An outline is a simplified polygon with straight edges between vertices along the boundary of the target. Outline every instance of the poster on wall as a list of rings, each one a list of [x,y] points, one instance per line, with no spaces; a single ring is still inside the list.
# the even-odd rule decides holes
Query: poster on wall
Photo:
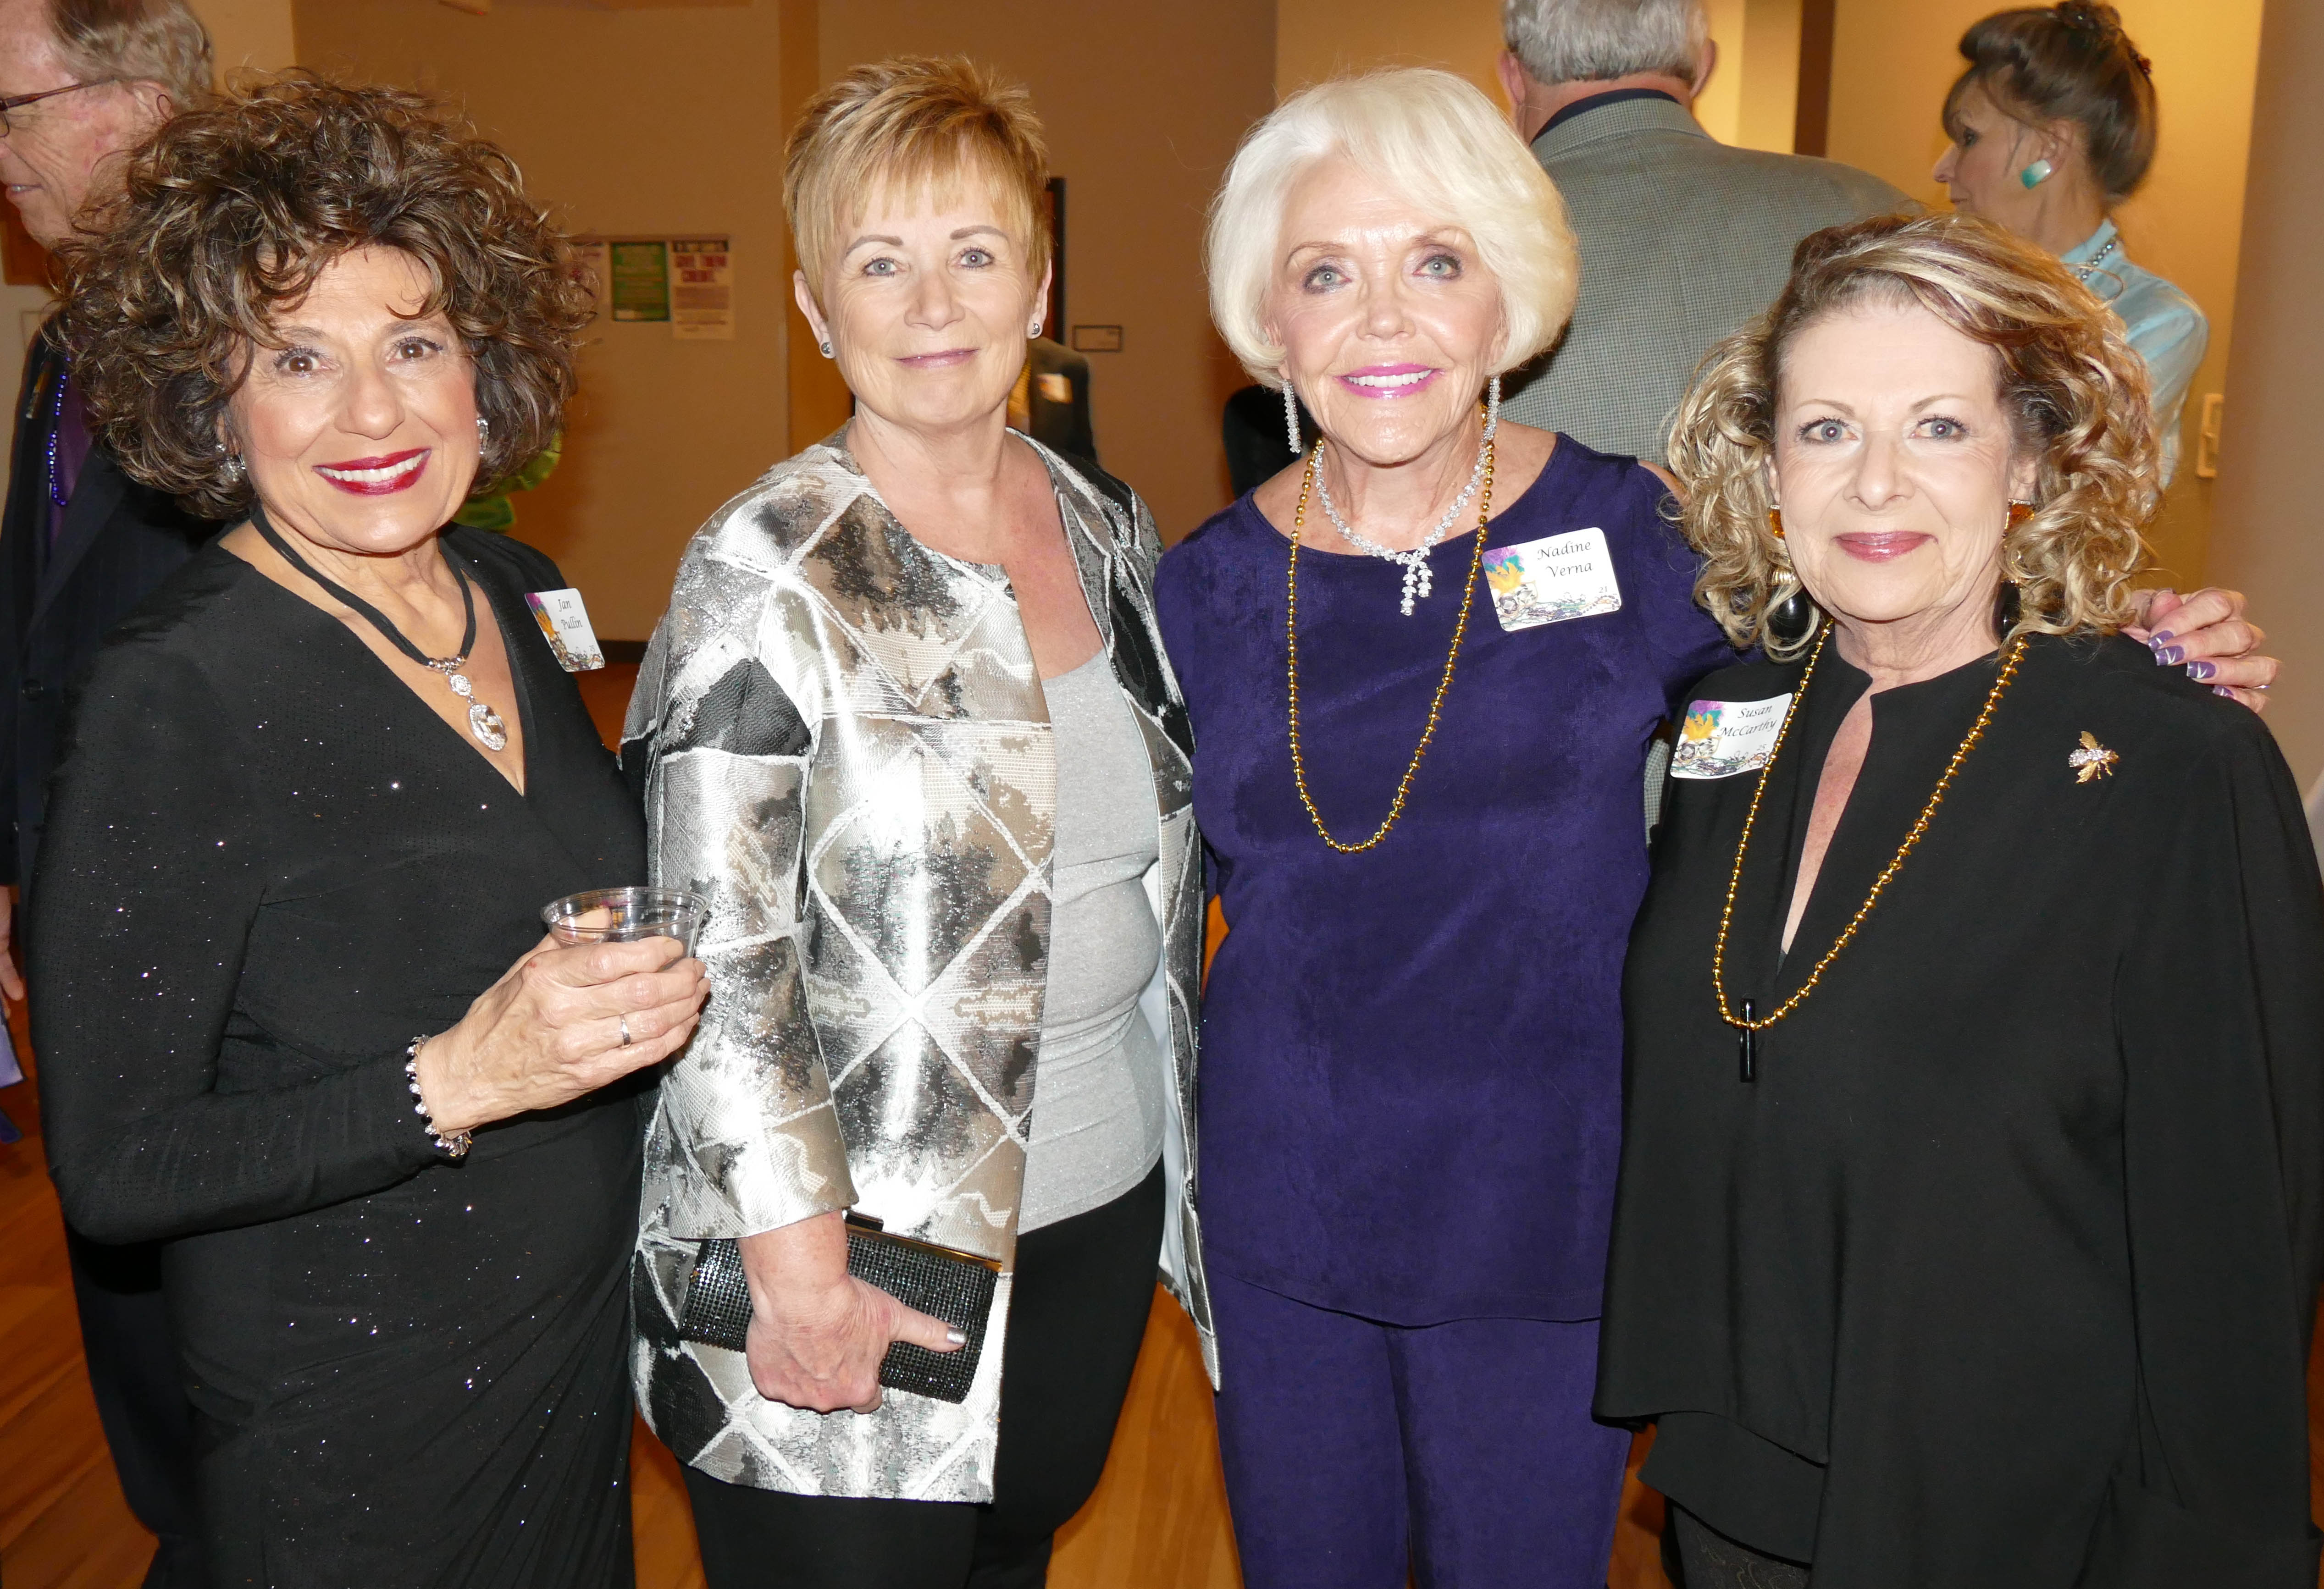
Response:
[[[669,322],[671,318],[669,243],[661,240],[613,242],[608,244],[611,318],[616,322]]]
[[[732,284],[730,238],[672,239],[669,243],[670,314],[673,338],[679,340],[733,340],[735,336]]]

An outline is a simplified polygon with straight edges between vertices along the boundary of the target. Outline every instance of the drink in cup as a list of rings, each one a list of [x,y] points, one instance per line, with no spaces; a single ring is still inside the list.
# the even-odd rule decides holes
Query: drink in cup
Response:
[[[708,900],[688,890],[643,886],[590,890],[565,896],[542,908],[541,917],[558,943],[568,945],[635,941],[668,937],[680,943],[683,954],[692,954],[696,936],[708,912]]]

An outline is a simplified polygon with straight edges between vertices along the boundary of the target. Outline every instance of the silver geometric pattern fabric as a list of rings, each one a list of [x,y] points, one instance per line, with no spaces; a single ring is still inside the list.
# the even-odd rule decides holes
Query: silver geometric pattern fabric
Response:
[[[799,1493],[970,1502],[989,1501],[1019,1199],[1038,1090],[1039,1035],[1047,961],[1056,772],[1046,705],[1024,629],[1002,571],[933,553],[895,521],[844,449],[844,432],[780,464],[716,513],[692,540],[641,668],[624,734],[623,764],[645,790],[654,883],[704,892],[713,902],[699,948],[714,988],[698,1033],[664,1080],[648,1140],[636,1264],[633,1378],[649,1422],[682,1459],[726,1482]],[[958,1405],[890,1391],[879,1413],[815,1415],[759,1397],[739,1354],[677,1338],[698,1242],[752,1234],[850,1206],[882,1219],[887,1229],[999,1259],[1005,1267],[971,1395]],[[1216,1378],[1194,1188],[1194,1016],[1204,909],[1185,713],[1152,617],[1150,574],[1160,547],[1150,516],[1127,489],[1042,449],[1087,597],[1153,761],[1161,859],[1148,882],[1167,949],[1147,1015],[1168,1038],[1175,1080],[1165,1156],[1172,1196],[1162,1274],[1200,1329]]]

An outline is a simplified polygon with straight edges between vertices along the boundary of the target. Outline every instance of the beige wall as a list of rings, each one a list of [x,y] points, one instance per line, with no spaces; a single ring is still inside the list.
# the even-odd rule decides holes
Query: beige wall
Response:
[[[642,639],[664,608],[678,558],[688,536],[713,510],[786,454],[782,317],[791,312],[780,263],[779,150],[783,128],[775,94],[779,7],[774,0],[742,6],[612,13],[563,6],[497,5],[488,16],[466,15],[432,0],[298,0],[297,30],[301,64],[420,87],[453,98],[522,163],[530,188],[577,232],[732,235],[739,334],[733,342],[674,342],[669,326],[599,323],[580,363],[582,390],[570,416],[563,466],[544,489],[518,497],[519,535],[549,553],[585,594],[602,638]]]
[[[1240,133],[1272,105],[1272,16],[1248,0],[1189,0],[1108,6],[1100,26],[1085,0],[1018,0],[1007,6],[963,5],[955,0],[824,0],[818,45],[825,80],[853,63],[903,51],[964,52],[989,62],[1028,86],[1049,133],[1054,170],[1067,179],[1067,321],[1123,326],[1124,352],[1091,354],[1093,425],[1102,463],[1146,497],[1167,537],[1181,537],[1229,500],[1220,434],[1222,400],[1246,380],[1210,330],[1199,258],[1204,207]]]
[[[1502,47],[1498,0],[1276,0],[1274,84],[1279,96],[1343,72],[1388,65],[1436,65],[1462,73],[1502,103],[1494,64]]]
[[[210,32],[216,61],[222,77],[244,69],[273,71],[298,62],[292,0],[189,0],[190,6]]]
[[[1801,0],[1708,0],[1711,34],[1720,54],[1711,78],[1694,105],[1695,115],[1706,130],[1723,142],[1786,153],[1793,148],[1797,98]]]
[[[2312,0],[2268,0],[2237,288],[2241,317],[2232,354],[2211,572],[2215,578],[2254,593],[2256,614],[2270,631],[2269,648],[2289,665],[2266,718],[2304,787],[2324,772],[2324,628],[2314,620],[2315,592],[2324,587],[2324,514],[2317,505],[2314,391],[2324,350],[2324,170],[2315,155],[2324,145],[2324,9]]]
[[[2163,574],[2180,583],[2200,583],[2207,573],[2215,483],[2194,478],[2195,435],[2203,393],[2222,390],[2236,310],[2236,277],[2262,0],[2116,0],[2126,29],[2141,51],[2153,59],[2163,115],[2159,156],[2145,187],[2119,216],[2132,257],[2188,290],[2209,317],[2212,344],[2188,400],[2181,473],[2153,537]],[[1946,144],[1938,120],[1943,95],[1961,66],[1956,41],[1969,23],[1997,7],[1993,0],[1936,0],[1909,6],[1892,0],[1838,0],[1831,106],[1830,156],[1873,171],[1936,208],[1946,201],[1929,172]]]

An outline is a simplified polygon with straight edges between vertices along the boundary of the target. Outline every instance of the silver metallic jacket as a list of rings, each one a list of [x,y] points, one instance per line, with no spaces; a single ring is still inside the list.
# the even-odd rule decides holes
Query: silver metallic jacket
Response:
[[[968,1502],[990,1500],[1010,1282],[1004,1272],[972,1394],[959,1406],[890,1391],[877,1414],[816,1415],[761,1398],[739,1354],[678,1338],[697,1246],[855,1206],[897,1232],[1012,1263],[1033,1106],[1047,963],[1056,768],[1045,696],[1003,571],[942,556],[903,530],[844,450],[843,432],[783,463],[715,514],[692,540],[640,675],[624,735],[624,767],[644,779],[654,883],[703,891],[714,903],[699,949],[714,988],[700,1030],[664,1081],[647,1144],[634,1290],[633,1382],[649,1423],[682,1460],[724,1481],[793,1493]],[[1147,883],[1167,948],[1142,1007],[1173,1058],[1164,1164],[1172,1199],[1159,1256],[1164,1279],[1199,1327],[1214,1382],[1216,1363],[1194,1202],[1194,1044],[1204,906],[1185,711],[1153,620],[1150,580],[1160,546],[1149,513],[1127,488],[1041,449],[1090,607],[1148,746],[1157,795],[1160,859]]]

